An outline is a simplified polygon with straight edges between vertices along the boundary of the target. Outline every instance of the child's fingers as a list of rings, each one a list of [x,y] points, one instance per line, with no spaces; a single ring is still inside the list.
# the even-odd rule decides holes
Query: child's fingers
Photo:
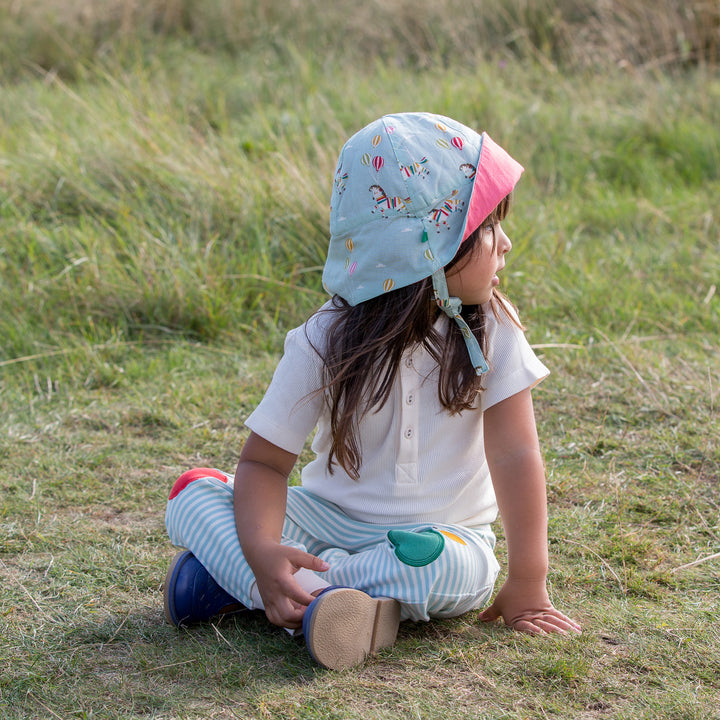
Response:
[[[548,633],[536,622],[528,620],[520,620],[511,625],[512,629],[526,634],[537,635],[544,635]]]
[[[329,564],[318,557],[304,551],[296,549],[294,553],[289,554],[290,561],[298,568],[304,568],[319,572],[323,572],[329,569]]]
[[[513,618],[505,618],[494,603],[479,614],[479,619],[483,622],[492,622],[498,620],[502,615],[508,625],[519,631],[531,634],[545,634],[550,633],[567,634],[568,632],[581,633],[581,626],[570,618],[555,609],[533,612],[527,612]]]
[[[291,581],[284,584],[280,594],[272,597],[270,601],[265,608],[266,613],[271,622],[286,628],[295,629],[301,626],[303,616],[307,607],[315,598],[291,579]]]
[[[500,614],[494,604],[491,605],[479,614],[479,619],[483,622],[492,622],[498,620],[500,616]]]
[[[558,634],[579,633],[581,632],[580,626],[575,622],[559,613],[544,613],[535,617],[521,619],[511,624],[514,629],[532,634],[545,634],[554,633]]]
[[[295,576],[298,571],[304,568],[321,572],[328,569],[328,564],[316,557],[300,549],[287,546],[280,546],[281,563],[273,563],[279,566],[271,573],[256,577],[267,616],[275,624],[291,628],[298,627],[306,608],[315,598],[298,581]]]
[[[305,606],[299,605],[287,598],[287,602],[281,601],[265,609],[266,614],[268,618],[273,624],[290,629],[298,629],[302,624],[302,618],[305,610]]]
[[[544,620],[556,626],[564,629],[581,632],[581,625],[554,608],[553,608],[542,616]]]
[[[308,554],[307,556],[309,564],[304,566],[305,567],[312,570],[322,572],[326,571],[331,567],[328,563],[318,557]]]
[[[293,607],[302,607],[304,613],[304,608],[306,607],[315,599],[313,595],[304,590],[299,585],[296,589],[292,589],[288,591],[287,596],[288,600],[293,604]]]

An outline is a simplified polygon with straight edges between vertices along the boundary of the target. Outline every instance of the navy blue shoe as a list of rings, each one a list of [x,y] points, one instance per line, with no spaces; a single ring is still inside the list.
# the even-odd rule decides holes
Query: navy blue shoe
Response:
[[[392,646],[395,642],[400,620],[400,605],[396,600],[384,597],[374,598],[359,590],[341,587],[329,587],[322,591],[305,611],[302,625],[308,650],[317,663],[329,669],[344,669],[358,664],[382,648]]]
[[[173,558],[165,580],[163,591],[165,618],[171,624],[177,626],[206,621],[217,615],[236,611],[245,608],[242,604],[221,588],[195,556],[189,551],[181,551]]]

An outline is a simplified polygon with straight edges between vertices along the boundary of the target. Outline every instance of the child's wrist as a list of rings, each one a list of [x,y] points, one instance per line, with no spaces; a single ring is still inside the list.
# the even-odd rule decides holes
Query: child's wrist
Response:
[[[546,585],[547,581],[547,572],[540,573],[529,573],[515,572],[509,571],[506,581],[515,584],[534,585]]]
[[[282,544],[273,537],[262,537],[254,536],[251,538],[245,539],[240,541],[243,554],[251,569],[256,561],[262,561],[273,549]]]
[[[518,553],[509,554],[508,559],[508,578],[519,581],[536,582],[545,582],[549,571],[549,560],[546,553],[542,552],[537,553],[517,554]]]

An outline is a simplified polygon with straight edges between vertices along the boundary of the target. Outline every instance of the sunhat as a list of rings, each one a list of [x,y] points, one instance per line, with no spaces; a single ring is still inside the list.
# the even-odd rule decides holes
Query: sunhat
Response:
[[[353,305],[432,276],[438,306],[457,322],[464,335],[473,364],[479,374],[488,369],[478,345],[460,314],[460,299],[448,297],[443,268],[452,260],[461,244],[513,189],[523,171],[523,167],[485,133],[480,134],[450,118],[429,113],[401,113],[385,116],[371,123],[351,137],[342,149],[337,163],[331,197],[329,250],[323,273],[323,285],[330,294],[337,294]]]

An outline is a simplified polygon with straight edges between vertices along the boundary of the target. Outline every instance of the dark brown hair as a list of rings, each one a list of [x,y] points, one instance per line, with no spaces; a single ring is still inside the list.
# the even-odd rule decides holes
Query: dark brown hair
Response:
[[[332,474],[335,461],[354,479],[358,479],[361,462],[361,451],[358,440],[358,423],[366,414],[383,406],[390,396],[402,356],[407,349],[422,345],[439,365],[438,396],[441,404],[451,415],[472,408],[482,387],[469,358],[464,339],[456,323],[451,322],[447,333],[438,332],[434,327],[439,311],[434,301],[432,281],[429,277],[414,284],[379,296],[352,306],[340,296],[334,296],[329,307],[322,311],[333,315],[328,325],[323,349],[314,346],[324,363],[325,391],[329,407],[332,442],[328,458],[328,471]],[[463,243],[446,270],[461,264],[476,248],[483,228],[503,220],[509,211],[510,195],[495,208],[491,214]],[[468,305],[460,312],[482,348],[486,353],[485,314],[481,305]],[[494,291],[489,306],[496,316],[505,311],[501,293]]]

